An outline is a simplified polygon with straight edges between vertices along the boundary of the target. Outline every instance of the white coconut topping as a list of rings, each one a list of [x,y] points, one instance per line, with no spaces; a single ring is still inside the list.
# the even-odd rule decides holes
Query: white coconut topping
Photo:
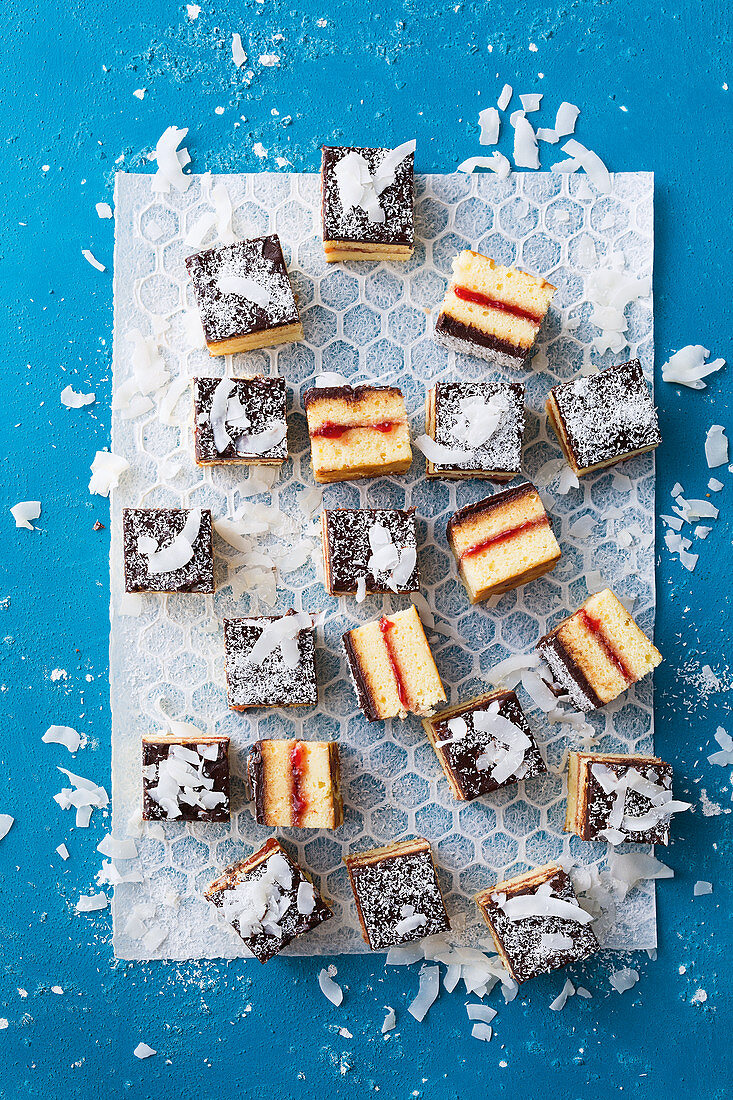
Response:
[[[512,124],[515,130],[513,158],[516,167],[520,167],[532,169],[538,169],[540,165],[536,134],[531,124],[523,112],[516,112],[512,117]]]
[[[479,142],[482,146],[493,145],[498,142],[500,130],[500,118],[499,111],[494,107],[490,107],[481,111],[479,115],[480,135]]]
[[[539,110],[543,94],[532,93],[530,94],[520,94],[520,100],[522,105],[522,109],[527,113],[535,112]]]
[[[418,1022],[422,1022],[430,1008],[439,995],[440,985],[440,972],[438,966],[423,965],[420,970],[419,979],[419,987],[417,995],[408,1006],[408,1011]]]
[[[390,1007],[387,1007],[386,1015],[381,1030],[382,1035],[385,1035],[396,1027],[396,1016],[394,1008]]]
[[[241,35],[238,33],[232,33],[232,56],[235,66],[239,69],[247,62],[247,56],[242,44]]]
[[[76,905],[77,912],[84,913],[101,911],[107,908],[109,903],[107,895],[101,892],[91,895],[82,895],[79,899]]]
[[[728,463],[729,446],[724,427],[721,425],[714,424],[709,429],[706,435],[705,446],[705,452],[707,464],[709,468],[715,468]],[[722,483],[718,483],[722,489]]]
[[[477,732],[486,733],[499,744],[486,747],[483,752],[476,760],[476,766],[480,771],[491,766],[491,777],[498,784],[503,784],[510,778],[518,775],[523,769],[525,754],[531,746],[531,742],[521,729],[499,713],[500,701],[493,701],[486,710],[475,711],[473,715],[473,724]]]
[[[337,372],[322,372],[316,376],[314,383],[316,388],[337,387],[348,385],[348,379],[343,375]]]
[[[723,767],[733,766],[733,738],[723,728],[719,726],[715,734],[715,738],[721,749],[707,757],[709,763]]]
[[[505,84],[501,92],[497,102],[497,106],[499,110],[506,110],[512,97],[513,91],[512,87],[508,84]]]
[[[217,286],[221,293],[244,298],[265,309],[270,304],[270,291],[254,280],[246,276],[233,274],[221,274],[217,280]]]
[[[413,572],[417,561],[417,555],[415,547],[398,548],[394,543],[390,531],[382,524],[376,523],[370,527],[368,534],[371,553],[367,563],[367,569],[375,578],[381,573],[388,573],[386,583],[395,593],[400,586],[406,584]]]
[[[478,168],[483,168],[491,170],[501,179],[507,178],[511,170],[511,166],[510,162],[506,156],[496,150],[490,157],[480,156],[469,158],[459,164],[456,170],[462,172],[470,174]]]
[[[46,743],[60,744],[64,746],[72,753],[76,753],[81,745],[81,737],[79,733],[71,727],[60,725],[51,725],[42,736],[42,741]]]
[[[61,843],[61,844],[57,846],[55,850],[59,855],[61,859],[65,861],[69,859],[70,855],[67,847],[65,843]]]
[[[187,149],[178,149],[188,132],[187,128],[179,129],[173,125],[166,129],[157,142],[156,149],[148,155],[148,159],[157,163],[157,170],[152,179],[152,189],[154,193],[169,193],[172,186],[176,191],[183,192],[190,186],[191,177],[184,174],[182,169],[190,163],[191,159]]]
[[[39,518],[41,513],[41,501],[21,501],[9,509],[15,521],[16,528],[22,528],[30,530],[38,530],[33,525],[31,521]]]
[[[366,576],[363,574],[357,578],[357,583],[355,599],[357,603],[361,604],[366,597],[367,592],[366,585]]]
[[[542,128],[536,132],[539,139],[555,145],[561,137],[571,135],[574,131],[576,122],[580,112],[578,107],[567,102],[562,102],[558,109],[554,128],[550,129]]]
[[[325,997],[336,1007],[340,1006],[343,1000],[343,990],[333,979],[325,968],[319,972],[318,979],[320,988]]]
[[[617,992],[622,993],[632,988],[639,980],[640,976],[638,970],[627,968],[622,968],[617,971],[612,971],[609,977],[609,983]]]
[[[497,1016],[497,1011],[489,1006],[478,1003],[467,1003],[466,1006],[469,1021],[480,1021],[486,1024],[490,1023]]]
[[[304,611],[295,614],[283,616],[271,622],[266,623],[253,648],[247,656],[242,658],[242,664],[260,666],[276,649],[280,648],[284,663],[287,668],[293,669],[297,667],[299,658],[298,636],[301,630],[313,628],[313,621],[310,615]]]
[[[96,399],[96,393],[80,393],[75,391],[70,384],[61,391],[60,400],[65,407],[77,409],[92,404]]]
[[[592,915],[575,902],[553,895],[551,883],[545,881],[534,892],[504,899],[499,905],[510,921],[515,922],[530,917],[558,917],[572,920],[584,925],[594,920]]]
[[[623,854],[610,850],[608,858],[609,872],[616,893],[623,899],[639,882],[654,879],[665,879],[674,877],[674,871],[653,856],[646,853],[638,852]]]
[[[565,983],[560,993],[555,1000],[550,1003],[549,1008],[553,1011],[560,1011],[564,1008],[567,1001],[571,996],[575,995],[576,991],[575,987],[570,979],[566,979]]]
[[[154,1055],[158,1052],[144,1042],[140,1042],[135,1048],[133,1052],[134,1056],[139,1059],[145,1059]],[[198,15],[199,8],[195,15]],[[197,16],[191,16],[191,18],[195,18]],[[188,6],[190,8],[195,6]]]
[[[572,950],[574,946],[572,938],[561,933],[543,933],[540,938],[540,948],[543,953],[551,953]]]
[[[103,273],[106,269],[105,265],[98,261],[89,249],[82,249],[82,254],[89,264],[97,270]]]
[[[313,911],[315,907],[315,891],[313,886],[308,880],[304,880],[299,883],[296,899],[296,904],[298,911],[301,915],[310,915]]]
[[[76,827],[87,828],[92,814],[94,808],[104,809],[109,803],[109,798],[105,789],[91,781],[72,773],[65,768],[59,767],[58,770],[65,774],[71,783],[73,787],[64,789],[54,796],[54,801],[63,809],[76,808]]]
[[[672,355],[662,368],[662,379],[673,384],[679,384],[697,390],[706,389],[706,384],[703,379],[725,367],[726,361],[721,358],[707,362],[711,352],[700,345],[687,345]]]
[[[137,544],[138,552],[147,558],[147,570],[150,575],[174,572],[184,567],[194,556],[194,544],[199,535],[202,518],[202,510],[198,508],[189,510],[183,529],[169,544],[160,548],[156,540],[148,535],[139,536]]]
[[[238,240],[233,230],[233,205],[229,194],[223,183],[220,182],[210,187],[209,197],[214,209],[215,222],[218,241],[221,244],[232,245]]]
[[[92,476],[89,483],[89,493],[107,497],[112,489],[116,488],[123,473],[130,468],[129,462],[124,458],[107,451],[97,451],[91,467]]]
[[[407,156],[415,151],[416,142],[411,140],[386,153],[373,175],[364,157],[354,151],[348,153],[337,162],[334,168],[334,174],[341,204],[345,214],[357,207],[363,209],[371,223],[384,223],[386,215],[379,202],[382,192],[395,182],[397,168]]]
[[[6,814],[0,814],[0,840],[2,840],[9,832],[15,820],[13,816]]]
[[[426,925],[428,919],[424,914],[416,912],[414,906],[410,904],[404,904],[400,910],[400,920],[395,923],[395,932],[400,938]]]

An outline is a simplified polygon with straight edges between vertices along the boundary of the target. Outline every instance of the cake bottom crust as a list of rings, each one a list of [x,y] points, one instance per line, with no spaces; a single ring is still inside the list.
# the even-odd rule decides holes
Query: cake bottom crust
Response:
[[[207,341],[207,347],[210,353],[217,356],[258,349],[295,341],[303,339],[303,328],[301,322],[295,324],[278,326],[240,336],[236,336],[222,341],[211,342]]]
[[[376,465],[347,467],[339,470],[318,468],[314,468],[313,472],[315,481],[319,483],[331,483],[341,481],[377,477],[389,474],[406,472],[410,467],[413,459],[410,457]]]
[[[274,458],[237,457],[237,458],[205,460],[196,459],[196,464],[200,467],[225,466],[280,466],[284,464],[286,458]]]
[[[412,257],[414,249],[410,246],[404,245],[395,245],[373,244],[365,242],[324,241],[324,251],[327,262],[332,262],[356,260],[385,260],[404,261]]]

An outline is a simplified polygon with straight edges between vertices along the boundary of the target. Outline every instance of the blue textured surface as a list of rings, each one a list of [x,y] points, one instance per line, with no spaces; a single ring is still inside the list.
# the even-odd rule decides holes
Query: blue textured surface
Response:
[[[73,724],[92,740],[71,767],[109,785],[107,654],[107,531],[92,532],[94,519],[106,522],[107,503],[87,495],[89,461],[108,442],[112,280],[84,262],[83,246],[111,265],[112,223],[97,220],[93,203],[110,198],[116,158],[135,169],[169,123],[191,127],[187,142],[197,170],[255,170],[255,141],[300,169],[314,169],[322,140],[386,145],[416,135],[419,170],[441,171],[478,152],[476,114],[494,101],[505,79],[519,91],[544,91],[549,126],[561,98],[583,107],[576,136],[598,150],[613,170],[654,169],[657,186],[656,340],[658,365],[677,347],[699,341],[721,356],[731,352],[729,289],[721,275],[729,261],[731,139],[729,6],[722,0],[707,3],[703,22],[697,2],[521,5],[502,0],[451,5],[308,3],[300,13],[277,1],[206,6],[193,24],[182,6],[101,1],[93,5],[12,4],[6,11],[0,242],[4,349],[2,612],[3,784],[0,807],[18,820],[0,847],[2,973],[0,1096],[91,1097],[101,1094],[147,1098],[253,1096],[260,1090],[280,1098],[378,1091],[384,1097],[516,1097],[729,1096],[731,1001],[725,951],[731,949],[729,819],[701,812],[700,793],[730,809],[729,772],[706,764],[716,724],[729,722],[730,695],[699,692],[694,675],[706,661],[724,676],[730,591],[720,566],[730,557],[730,474],[716,501],[723,509],[692,577],[660,550],[658,640],[667,660],[657,675],[657,750],[675,763],[678,793],[699,805],[675,824],[675,843],[664,856],[677,875],[658,889],[659,959],[635,959],[642,981],[622,997],[608,988],[607,964],[599,959],[581,971],[594,1000],[573,999],[559,1016],[546,1010],[563,976],[537,980],[498,1015],[492,1044],[472,1041],[461,994],[444,995],[421,1026],[405,1013],[418,975],[384,968],[379,957],[338,960],[346,997],[338,1011],[324,1000],[315,981],[323,960],[149,966],[114,963],[107,916],[78,916],[73,905],[94,879],[105,821],[76,832],[52,801],[69,754],[39,741],[50,722]],[[733,427],[726,402],[730,366],[700,394],[657,383],[665,443],[658,454],[658,496],[663,510],[677,479],[692,496],[705,493],[704,434],[713,421]],[[18,500],[38,497],[44,502],[40,533],[14,530],[7,508]],[[63,410],[57,394],[68,383],[97,390],[91,410]],[[255,74],[249,88],[231,63],[231,32],[240,31]],[[396,1006],[399,1029],[387,1043],[379,1035],[385,1005]],[[141,1038],[160,1052],[144,1063],[131,1056]],[[714,895],[692,900],[695,879],[714,881]],[[271,51],[282,55],[280,68],[262,68],[255,59]],[[53,849],[66,839],[72,858],[63,865]],[[56,667],[68,670],[68,680],[50,680]]]

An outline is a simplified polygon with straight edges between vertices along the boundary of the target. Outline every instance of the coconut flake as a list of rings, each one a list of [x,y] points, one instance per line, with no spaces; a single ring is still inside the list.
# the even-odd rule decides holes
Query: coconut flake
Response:
[[[693,894],[694,897],[709,895],[713,893],[713,886],[711,882],[704,880],[699,880],[694,883]]]
[[[334,173],[342,207],[346,214],[352,209],[358,207],[364,211],[370,221],[379,224],[384,223],[386,215],[379,202],[379,198],[384,190],[394,183],[398,166],[416,149],[416,140],[410,140],[387,152],[373,174],[363,156],[353,151],[347,154],[338,161],[334,169]]]
[[[609,983],[617,992],[622,993],[632,988],[639,980],[640,976],[638,970],[627,968],[622,968],[617,971],[612,971],[609,977]]]
[[[264,309],[270,304],[270,291],[249,277],[240,275],[232,275],[223,274],[218,277],[217,286],[221,293],[242,297],[254,303]]]
[[[523,112],[516,112],[512,117],[512,124],[515,130],[513,155],[515,166],[531,169],[538,169],[540,165],[536,134],[531,124]]]
[[[611,851],[608,858],[609,873],[615,889],[623,899],[639,882],[651,879],[664,879],[674,877],[674,871],[650,854],[640,852],[621,854]]]
[[[169,193],[172,186],[176,191],[185,192],[193,178],[184,174],[182,169],[190,163],[191,159],[187,149],[178,149],[188,132],[188,128],[180,129],[174,126],[169,126],[158,140],[155,151],[148,155],[148,159],[157,163],[157,170],[152,180],[152,189],[154,193]]]
[[[22,528],[30,530],[38,530],[33,525],[31,521],[39,518],[41,513],[41,501],[22,501],[11,507],[10,511],[15,521],[16,528]]]
[[[316,388],[339,387],[348,385],[348,379],[343,375],[337,372],[329,371],[325,371],[316,376],[314,383]]]
[[[551,953],[572,950],[574,945],[572,938],[561,933],[543,933],[540,938],[540,948],[543,953]]]
[[[715,739],[720,746],[720,750],[708,756],[708,762],[715,765],[723,767],[733,766],[733,738],[723,728],[719,726],[715,734]]]
[[[393,1030],[396,1026],[396,1016],[394,1008],[388,1006],[385,1018],[381,1028],[382,1036]]]
[[[97,808],[104,809],[109,803],[109,798],[104,788],[97,785],[92,781],[76,775],[62,767],[58,767],[59,771],[66,775],[73,788],[65,788],[53,797],[61,809],[76,808],[76,826],[83,828],[88,827],[93,809]]]
[[[493,1030],[491,1026],[482,1022],[477,1022],[472,1026],[471,1034],[473,1038],[488,1042],[492,1039]]]
[[[360,575],[357,580],[356,594],[355,598],[357,603],[362,603],[366,597],[366,575]]]
[[[76,910],[81,913],[102,911],[107,908],[109,903],[107,895],[101,892],[91,895],[82,895],[79,899],[76,905]]]
[[[409,903],[401,907],[400,914],[401,919],[395,923],[395,931],[398,936],[402,937],[426,925],[427,919],[425,915],[420,913],[415,913],[415,907]]]
[[[705,446],[705,452],[707,464],[709,468],[715,468],[727,464],[729,451],[728,444],[728,440],[725,434],[725,428],[721,425],[712,425],[709,429],[706,435]],[[718,483],[719,487],[723,488],[722,483]]]
[[[699,390],[706,388],[706,383],[702,380],[725,366],[726,361],[722,358],[707,362],[711,352],[700,345],[687,345],[672,355],[662,368],[662,379],[673,384],[680,384],[692,389]]]
[[[106,269],[105,265],[98,261],[90,250],[82,248],[82,254],[89,264],[97,270],[103,273]]]
[[[97,846],[97,851],[105,856],[116,859],[133,859],[137,858],[138,854],[136,841],[131,838],[115,838],[111,835],[107,835]]]
[[[490,107],[483,110],[479,113],[479,118],[480,132],[479,143],[483,146],[496,144],[498,142],[500,130],[500,120],[499,111],[494,107]]]
[[[546,917],[558,917],[571,920],[584,925],[590,923],[594,917],[575,902],[558,897],[552,893],[552,886],[548,881],[540,885],[535,892],[504,899],[500,906],[509,920],[513,922],[535,916]]]
[[[51,725],[42,736],[42,742],[64,745],[70,753],[76,753],[80,747],[81,741],[81,737],[77,731],[71,727],[60,725]]]
[[[299,658],[298,636],[301,630],[313,628],[312,617],[304,611],[293,615],[287,615],[266,624],[250,653],[242,660],[242,664],[260,666],[272,652],[280,647],[286,667],[293,669],[297,667]]]
[[[575,995],[576,991],[574,986],[570,979],[566,979],[565,983],[560,993],[555,1000],[553,1000],[549,1006],[550,1010],[555,1011],[561,1011],[564,1007],[569,997]]]
[[[501,92],[497,102],[497,106],[499,110],[506,110],[512,97],[513,91],[512,87],[508,84],[505,84]]]
[[[508,158],[496,150],[490,157],[480,156],[469,158],[462,162],[458,165],[456,171],[463,172],[469,174],[473,172],[478,168],[482,168],[489,169],[501,179],[507,178],[511,170],[511,165]]]
[[[89,493],[107,497],[112,489],[116,488],[123,473],[130,468],[129,462],[124,458],[107,451],[97,451],[91,467],[92,475],[89,484]]]
[[[133,1052],[134,1056],[139,1059],[145,1059],[154,1055],[158,1052],[144,1042],[140,1042],[135,1048]]]
[[[438,965],[423,965],[420,970],[419,979],[419,987],[417,995],[409,1005],[407,1010],[418,1022],[422,1022],[430,1008],[437,998],[440,990],[440,971]]]
[[[139,553],[147,557],[147,570],[150,575],[156,575],[162,573],[171,573],[183,568],[195,556],[193,547],[200,531],[202,516],[202,510],[198,508],[189,511],[182,531],[166,546],[159,548],[157,543],[151,536],[142,536],[138,539],[137,548]]]
[[[6,814],[0,814],[0,840],[2,840],[9,832],[15,820],[13,816]]]
[[[96,399],[96,393],[87,393],[87,394],[76,392],[70,384],[61,391],[60,400],[65,407],[77,409],[92,404]]]
[[[572,138],[562,146],[562,151],[574,160],[580,163],[590,180],[599,192],[606,194],[610,193],[612,189],[610,175],[604,163],[596,153],[588,149],[575,139]]]
[[[100,219],[104,220],[113,218],[113,212],[111,206],[106,202],[97,202],[95,205],[96,213]]]
[[[527,113],[532,113],[539,110],[543,94],[532,93],[530,94],[520,94],[520,99],[523,111]]]
[[[343,1000],[343,990],[333,979],[325,968],[319,972],[318,979],[320,988],[325,997],[336,1007],[340,1006]]]
[[[61,844],[57,846],[55,850],[59,855],[62,860],[67,861],[70,857],[68,849],[65,843],[61,843]]]
[[[308,880],[304,880],[299,883],[296,900],[297,909],[300,914],[305,915],[310,915],[313,911],[315,907],[315,893],[313,885]]]
[[[467,1003],[466,1006],[469,1021],[479,1021],[487,1024],[491,1022],[497,1014],[496,1010],[487,1005],[476,1003]]]
[[[232,33],[232,55],[235,66],[239,69],[247,62],[247,56],[242,44],[241,35],[238,33]]]

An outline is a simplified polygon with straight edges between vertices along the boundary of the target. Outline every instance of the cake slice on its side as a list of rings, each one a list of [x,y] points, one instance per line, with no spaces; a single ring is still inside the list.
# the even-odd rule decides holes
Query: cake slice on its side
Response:
[[[267,739],[256,742],[250,751],[247,761],[247,771],[257,823],[270,826],[327,829],[337,828],[343,821],[343,803],[340,791],[339,749],[336,742]]]
[[[409,427],[404,399],[400,390],[394,387],[367,385],[353,387],[347,386],[312,388],[303,395],[311,447],[311,457],[315,481],[324,483],[406,472],[412,463]]]

